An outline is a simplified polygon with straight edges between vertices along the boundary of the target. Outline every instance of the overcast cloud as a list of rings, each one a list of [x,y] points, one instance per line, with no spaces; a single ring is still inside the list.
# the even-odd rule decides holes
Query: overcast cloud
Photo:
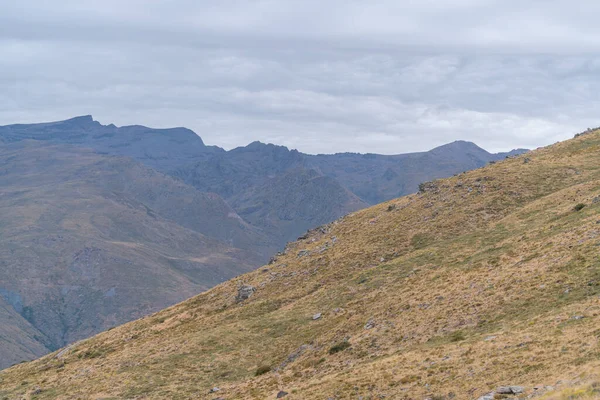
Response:
[[[345,0],[202,1],[198,0],[60,0],[0,0],[0,124],[57,120],[90,113],[103,124],[141,124],[157,127],[186,126],[197,132],[206,142],[230,149],[257,140],[279,144],[311,153],[353,151],[391,154],[428,149],[458,139],[471,140],[492,152],[521,147],[533,148],[564,139],[588,127],[600,125],[599,105],[600,73],[600,3],[595,1],[527,0],[380,0],[376,2]]]

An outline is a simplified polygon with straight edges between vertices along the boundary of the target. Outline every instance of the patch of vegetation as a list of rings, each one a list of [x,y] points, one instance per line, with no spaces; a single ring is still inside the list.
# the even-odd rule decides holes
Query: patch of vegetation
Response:
[[[106,356],[108,354],[114,351],[113,349],[109,348],[92,348],[88,349],[82,353],[78,354],[78,358],[83,359],[92,359]]]
[[[573,210],[576,211],[581,211],[586,205],[584,203],[580,203],[575,206],[574,206]]]
[[[336,344],[329,349],[329,354],[335,354],[339,352],[343,351],[347,349],[351,346],[349,342],[346,340]]]
[[[272,368],[271,367],[270,365],[262,365],[258,367],[255,372],[255,376],[258,376],[263,375],[270,372]]]
[[[450,341],[453,342],[457,342],[466,340],[466,337],[463,331],[454,331],[450,336]]]
[[[399,382],[402,384],[407,384],[419,381],[421,378],[420,376],[414,375],[409,375],[411,376],[406,376],[402,378],[401,378]]]
[[[427,234],[423,233],[419,233],[414,235],[411,239],[411,245],[416,249],[422,249],[432,244],[435,240],[434,238]]]

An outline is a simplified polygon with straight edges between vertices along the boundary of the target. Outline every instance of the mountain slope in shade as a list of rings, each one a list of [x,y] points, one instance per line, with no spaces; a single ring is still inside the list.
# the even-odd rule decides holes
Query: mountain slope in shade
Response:
[[[521,397],[558,390],[557,397],[568,392],[568,386],[589,384],[592,391],[600,377],[598,326],[600,315],[600,262],[598,258],[600,197],[600,130],[583,136],[450,178],[431,182],[418,193],[362,210],[320,228],[291,244],[267,266],[229,281],[191,299],[156,314],[106,332],[63,351],[0,373],[0,392],[9,399],[38,390],[37,398],[177,398],[274,399],[283,390],[289,399],[424,398],[473,399],[502,387],[523,387]]]
[[[237,209],[241,217],[255,226],[263,227],[265,232],[271,232],[273,236],[272,240],[282,249],[288,238],[294,237],[312,228],[334,220],[340,216],[367,207],[366,203],[346,189],[333,179],[322,175],[311,169],[300,168],[290,170],[271,179],[260,185],[244,191],[238,196],[233,196],[230,200],[233,207]]]
[[[28,322],[15,308],[22,310],[22,305],[19,304],[20,300],[20,296],[15,293],[4,291],[0,299],[0,342],[2,343],[0,353],[0,369],[7,368],[24,360],[31,360],[42,356],[50,351],[46,346],[50,346],[50,341],[39,331]],[[3,296],[5,296],[17,304],[10,304]]]
[[[262,248],[261,235],[248,225],[218,196],[201,193],[193,188],[126,158],[99,155],[77,147],[23,141],[0,147],[0,299],[0,335],[4,335],[0,347],[0,359],[4,368],[16,360],[31,359],[47,349],[55,349],[116,325],[168,306],[209,288],[227,279],[254,268],[266,257],[253,250]]]

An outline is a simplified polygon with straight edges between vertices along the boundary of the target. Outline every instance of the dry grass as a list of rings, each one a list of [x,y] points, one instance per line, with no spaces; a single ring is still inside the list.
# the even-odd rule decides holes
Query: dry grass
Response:
[[[289,399],[401,398],[475,398],[501,385],[523,385],[530,395],[535,385],[555,387],[548,398],[572,398],[569,390],[579,391],[588,398],[600,364],[600,315],[599,204],[591,200],[600,194],[600,133],[593,133],[528,154],[529,163],[518,157],[435,183],[438,189],[388,202],[348,216],[291,245],[273,264],[239,277],[160,313],[112,330],[72,347],[59,357],[54,354],[0,373],[0,397],[18,398],[40,387],[36,398],[191,398],[272,399],[280,389],[289,392]],[[249,300],[235,304],[235,295],[240,284],[250,284],[258,289]],[[331,348],[347,341],[350,347],[330,353]],[[261,366],[270,366],[272,371],[255,376]],[[208,391],[217,385],[222,390],[212,396]],[[587,205],[576,212],[573,208],[579,203]],[[315,313],[323,313],[320,319],[312,320]],[[303,249],[310,254],[297,257]]]

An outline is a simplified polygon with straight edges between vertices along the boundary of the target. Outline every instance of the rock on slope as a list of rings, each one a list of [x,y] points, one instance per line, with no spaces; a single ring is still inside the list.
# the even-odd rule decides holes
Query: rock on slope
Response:
[[[0,372],[0,393],[11,399],[38,390],[37,398],[180,398],[271,399],[284,390],[290,399],[421,398],[477,398],[501,386],[523,386],[526,395],[579,382],[598,379],[598,338],[600,279],[598,218],[600,186],[600,132],[595,132],[522,156],[423,186],[423,192],[363,210],[316,230],[291,245],[268,266],[236,278],[180,304],[77,344],[66,351]]]
[[[67,344],[173,304],[243,272],[253,269],[265,257],[252,250],[262,249],[261,235],[248,225],[218,196],[206,194],[126,158],[99,155],[80,148],[26,141],[0,146],[0,336],[0,368],[8,367],[17,361],[34,358]]]

